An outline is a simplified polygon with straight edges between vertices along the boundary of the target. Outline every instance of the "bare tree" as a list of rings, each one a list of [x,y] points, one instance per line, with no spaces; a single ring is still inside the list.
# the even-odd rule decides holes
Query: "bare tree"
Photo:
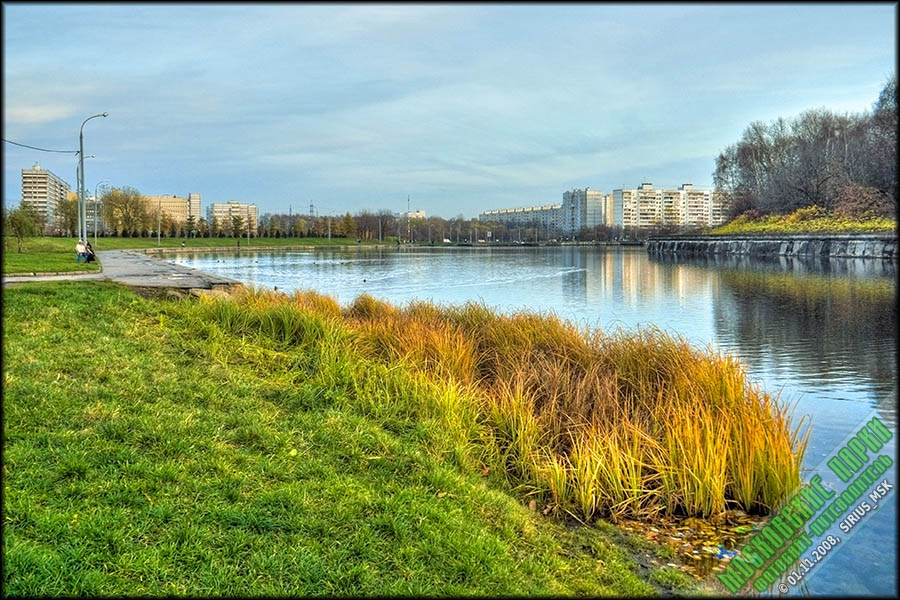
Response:
[[[757,121],[749,125],[738,142],[725,148],[717,158],[713,175],[716,190],[729,194],[732,199],[732,216],[751,210],[767,213],[787,213],[806,206],[816,205],[827,210],[835,209],[839,201],[846,207],[848,190],[874,189],[888,198],[896,215],[896,131],[897,127],[896,78],[890,78],[870,113],[838,115],[825,109],[807,110],[788,122],[782,117],[767,125]],[[862,204],[880,207],[884,203],[869,200]]]

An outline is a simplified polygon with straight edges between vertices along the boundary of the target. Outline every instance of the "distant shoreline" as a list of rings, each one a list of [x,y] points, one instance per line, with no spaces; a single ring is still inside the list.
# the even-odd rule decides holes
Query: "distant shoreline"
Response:
[[[238,253],[242,251],[304,251],[330,249],[337,249],[341,250],[355,248],[380,249],[403,248],[445,248],[466,247],[483,248],[506,247],[514,248],[521,247],[592,246],[644,246],[646,242],[642,241],[610,242],[601,242],[587,241],[581,242],[533,243],[535,242],[512,243],[506,242],[488,243],[417,244],[370,244],[311,245],[277,246],[262,245],[258,246],[220,246],[198,247],[140,248],[132,249],[149,255],[162,254],[174,254],[204,252],[225,252]]]

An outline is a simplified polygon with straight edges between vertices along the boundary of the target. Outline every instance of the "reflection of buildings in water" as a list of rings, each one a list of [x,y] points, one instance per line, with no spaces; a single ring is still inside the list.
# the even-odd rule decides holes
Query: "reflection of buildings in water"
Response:
[[[562,266],[567,269],[573,269],[573,271],[566,274],[561,280],[561,289],[563,297],[569,305],[573,303],[584,305],[588,300],[586,293],[588,271],[592,270],[587,264],[586,256],[582,249],[575,247],[565,247],[565,251],[562,254]]]
[[[653,310],[661,302],[669,302],[675,297],[681,307],[698,298],[711,303],[717,282],[707,269],[686,265],[661,265],[650,262],[643,250],[568,247],[562,254],[562,266],[574,270],[562,278],[562,290],[567,303],[571,305],[617,308],[623,307],[633,311],[646,307]],[[610,311],[601,309],[605,319]]]
[[[678,297],[682,301],[693,296],[709,294],[712,279],[707,271],[684,265],[665,266],[648,261],[643,251],[626,251],[607,251],[593,255],[597,266],[591,265],[586,282],[588,288],[587,297],[593,300],[610,298],[622,303],[630,308],[636,308],[643,304],[657,302],[661,299],[672,296]]]
[[[850,386],[848,393],[874,393],[876,407],[882,417],[892,425],[896,423],[897,383],[895,364],[896,323],[895,288],[893,280],[882,275],[894,272],[891,261],[845,259],[830,259],[823,271],[815,272],[816,264],[795,259],[761,263],[742,259],[740,268],[717,269],[722,288],[714,305],[714,321],[718,336],[723,344],[738,347],[748,363],[758,365],[764,358],[797,371],[801,377],[828,385],[829,381],[846,386],[849,379],[859,379],[859,384]],[[850,273],[865,274],[854,278]]]

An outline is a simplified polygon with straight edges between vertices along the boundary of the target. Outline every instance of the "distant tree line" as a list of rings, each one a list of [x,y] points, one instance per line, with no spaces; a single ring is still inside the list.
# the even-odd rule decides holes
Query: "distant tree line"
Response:
[[[731,216],[749,212],[753,214],[784,214],[813,205],[851,217],[874,216],[897,216],[897,125],[896,75],[885,84],[871,111],[855,114],[837,114],[825,109],[808,110],[788,121],[781,117],[768,124],[759,121],[751,123],[737,143],[729,146],[717,156],[713,177],[716,189],[730,192],[732,200]]]
[[[425,218],[408,218],[403,214],[397,215],[388,210],[374,211],[365,210],[352,214],[348,212],[343,215],[319,215],[275,213],[264,213],[259,217],[256,230],[251,232],[254,237],[330,237],[377,241],[424,243],[464,243],[493,242],[526,243],[573,239],[583,241],[633,240],[645,238],[649,235],[669,232],[674,228],[664,226],[648,229],[601,225],[583,229],[574,236],[563,236],[560,231],[536,223],[508,224],[467,219],[461,214],[449,219],[436,216]],[[158,216],[139,191],[128,186],[107,190],[100,198],[102,221],[101,236],[156,237],[158,223],[163,237],[242,237],[248,233],[245,218],[237,215],[226,221],[190,217],[184,222],[175,221],[165,212]],[[75,235],[77,226],[77,202],[73,199],[58,204],[57,216],[64,232]]]

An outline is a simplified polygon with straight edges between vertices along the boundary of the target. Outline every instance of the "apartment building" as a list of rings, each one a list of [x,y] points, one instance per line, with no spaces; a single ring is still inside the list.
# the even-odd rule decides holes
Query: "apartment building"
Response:
[[[482,212],[478,217],[479,221],[500,223],[509,226],[519,227],[528,226],[537,226],[553,232],[560,230],[561,205],[557,204],[490,210]]]
[[[713,206],[712,190],[695,190],[691,184],[684,184],[680,189],[683,193],[683,202],[681,208],[680,218],[681,224],[687,225],[708,226],[713,224],[712,214]]]
[[[43,234],[57,233],[59,229],[57,214],[57,208],[60,202],[65,201],[70,191],[70,185],[51,172],[36,164],[30,169],[22,169],[21,174],[22,196],[22,205],[30,208],[43,224]]]
[[[173,221],[179,224],[184,224],[187,220],[189,211],[188,198],[171,195],[162,195],[160,196],[143,196],[146,205],[147,211],[154,223],[157,216],[161,217],[166,216]]]
[[[695,189],[692,184],[684,184],[676,189],[654,189],[651,183],[642,183],[638,189],[614,189],[612,196],[611,225],[646,228],[664,225],[708,227],[723,223],[726,218],[725,195],[707,190]]]
[[[591,228],[597,225],[606,224],[608,211],[611,202],[609,197],[598,190],[586,188],[564,191],[561,204],[555,204],[484,211],[479,216],[479,220],[496,222],[516,226],[539,226],[549,231],[566,236],[575,236],[583,228]]]
[[[247,221],[249,218],[249,226],[252,236],[257,236],[258,210],[256,204],[245,203],[241,203],[237,201],[229,201],[224,203],[211,203],[207,208],[207,222],[211,228],[217,223],[220,229],[227,232],[231,229],[234,216],[242,218],[243,227],[247,228]]]
[[[591,228],[606,223],[606,197],[600,190],[593,190],[588,187],[584,189],[574,189],[563,193],[563,199],[561,207],[561,227],[563,235],[574,236],[583,228]]]
[[[612,191],[612,208],[609,214],[610,218],[607,223],[609,226],[623,226],[626,224],[630,225],[637,221],[636,210],[637,212],[637,189],[617,189]]]
[[[676,189],[655,189],[652,183],[642,183],[639,187],[630,189],[617,189],[607,194],[589,188],[569,190],[563,193],[562,204],[491,210],[481,213],[478,218],[482,221],[490,221],[517,226],[539,224],[543,226],[549,225],[554,231],[573,238],[584,228],[590,229],[599,225],[650,228],[662,225],[685,226],[713,226],[726,222],[727,198],[724,193],[695,189],[692,184],[684,184]]]
[[[189,218],[193,217],[196,222],[202,217],[201,207],[202,201],[200,193],[189,193],[187,200],[187,213]]]

